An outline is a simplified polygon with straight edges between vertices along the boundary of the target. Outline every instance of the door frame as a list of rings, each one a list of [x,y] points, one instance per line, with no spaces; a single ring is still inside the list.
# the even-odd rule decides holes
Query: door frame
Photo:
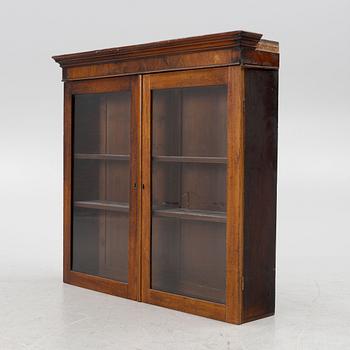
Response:
[[[139,300],[140,280],[140,229],[139,218],[141,195],[140,145],[141,141],[140,129],[141,117],[141,81],[142,77],[138,75],[132,76],[118,77],[66,82],[64,85],[64,236],[63,249],[64,253],[63,266],[63,278],[64,282],[70,284],[102,292],[135,300]],[[72,190],[73,134],[73,96],[77,94],[118,92],[127,90],[131,91],[130,136],[130,178],[129,201],[129,230],[128,253],[128,283],[121,282],[106,278],[73,271],[71,267],[72,263],[71,259],[72,249]]]
[[[244,114],[244,70],[239,66],[230,66],[228,67],[190,70],[148,74],[143,75],[142,94],[142,201],[141,229],[142,235],[142,263],[141,300],[144,302],[233,323],[242,323],[242,304],[243,278],[242,273],[243,251],[243,210],[244,132]],[[151,108],[152,100],[151,93],[152,89],[159,89],[204,86],[227,85],[227,180],[226,185],[227,195],[226,248],[226,303],[222,304],[151,289],[151,245],[152,197],[152,135]]]

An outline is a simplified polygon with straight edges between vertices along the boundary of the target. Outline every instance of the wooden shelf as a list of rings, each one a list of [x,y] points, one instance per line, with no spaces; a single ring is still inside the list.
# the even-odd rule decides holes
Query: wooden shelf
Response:
[[[203,157],[183,156],[153,156],[152,159],[161,162],[188,163],[196,163],[213,164],[211,163],[218,164],[226,164],[227,162],[227,158],[225,157]]]
[[[73,155],[75,159],[82,159],[101,160],[129,160],[131,156],[127,155],[107,154],[89,154],[81,153],[77,153]]]
[[[166,209],[153,209],[153,215],[160,217],[171,217],[190,220],[199,221],[204,221],[215,222],[226,223],[226,212],[217,211],[195,210],[186,209],[180,208],[168,208]]]
[[[75,201],[74,203],[74,207],[87,208],[105,210],[110,210],[122,212],[127,212],[129,211],[129,207],[128,203],[116,202],[100,200],[96,200],[92,201]]]

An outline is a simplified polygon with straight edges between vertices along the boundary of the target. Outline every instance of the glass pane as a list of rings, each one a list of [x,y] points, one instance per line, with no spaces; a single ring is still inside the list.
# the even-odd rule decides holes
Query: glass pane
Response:
[[[225,263],[226,217],[226,140],[226,126],[227,118],[226,95],[226,86],[210,86],[204,87],[152,90],[152,206],[152,265],[151,288],[225,304],[226,267]]]
[[[124,282],[128,281],[128,247],[129,225],[129,179],[130,137],[130,92],[117,92],[115,93],[74,95],[74,139],[73,146],[74,152],[73,175],[73,229],[72,270],[113,279]]]
[[[128,217],[127,213],[122,213],[105,210],[101,210],[90,208],[84,208],[74,207],[73,214],[73,257],[72,262],[74,271],[100,276],[117,280],[123,282],[127,282],[128,278],[128,256],[127,252],[128,242]]]
[[[188,220],[184,220],[177,218],[167,218],[153,217],[152,244],[152,288],[155,289],[221,303],[225,303],[225,225],[221,223]]]
[[[226,86],[213,86],[211,87],[203,87],[156,90],[152,90],[153,144],[153,156],[187,156],[210,157],[226,157]]]

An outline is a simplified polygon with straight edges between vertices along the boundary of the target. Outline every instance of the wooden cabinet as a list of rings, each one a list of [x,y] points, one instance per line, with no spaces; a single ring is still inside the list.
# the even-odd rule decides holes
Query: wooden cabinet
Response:
[[[58,56],[53,57],[62,66],[65,91],[64,116],[64,281],[70,284],[237,324],[274,314],[275,291],[275,239],[276,199],[278,43],[262,40],[260,34],[238,31],[141,45]]]

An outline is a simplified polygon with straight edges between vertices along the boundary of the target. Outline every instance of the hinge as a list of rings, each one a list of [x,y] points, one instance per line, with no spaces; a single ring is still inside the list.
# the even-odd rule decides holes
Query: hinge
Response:
[[[242,276],[241,279],[241,290],[244,291],[245,285],[244,280],[244,276]]]

